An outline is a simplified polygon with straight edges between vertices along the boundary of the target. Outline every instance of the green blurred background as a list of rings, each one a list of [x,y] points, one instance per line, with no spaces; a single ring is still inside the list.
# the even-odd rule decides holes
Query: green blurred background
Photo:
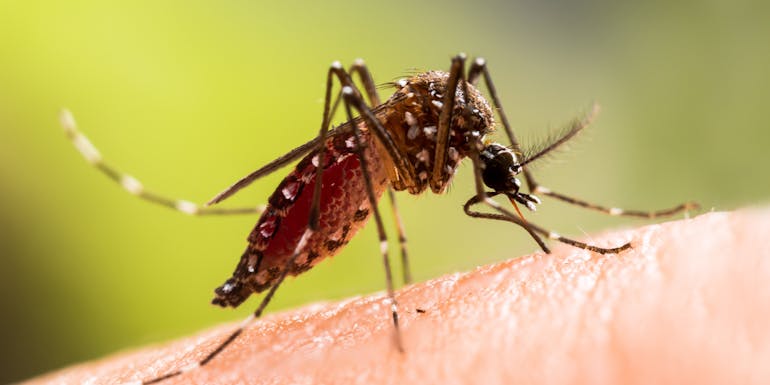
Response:
[[[5,383],[120,350],[177,337],[228,320],[239,320],[256,307],[254,298],[235,312],[209,306],[212,290],[231,274],[256,217],[193,218],[134,199],[89,166],[65,139],[56,117],[63,105],[73,110],[81,128],[112,163],[142,180],[148,188],[200,203],[248,172],[314,136],[320,122],[325,71],[333,59],[348,63],[359,57],[365,58],[378,82],[389,82],[415,70],[447,69],[451,55],[461,51],[486,57],[508,114],[525,143],[579,114],[595,99],[604,109],[594,127],[568,151],[539,168],[540,179],[553,189],[606,204],[631,208],[662,208],[693,199],[716,211],[765,202],[770,194],[768,177],[770,74],[770,15],[768,2],[703,1],[699,2],[528,1],[522,2],[384,2],[140,1],[35,1],[0,2],[0,288],[0,382]],[[418,281],[535,251],[536,245],[514,226],[464,218],[460,205],[472,194],[469,166],[463,166],[449,195],[399,196]],[[374,232],[371,225],[338,256],[281,288],[270,310],[376,291],[385,287]],[[607,228],[639,225],[649,222],[604,217],[548,200],[529,218],[556,231],[578,237]],[[258,182],[227,203],[231,206],[263,203],[285,172]]]

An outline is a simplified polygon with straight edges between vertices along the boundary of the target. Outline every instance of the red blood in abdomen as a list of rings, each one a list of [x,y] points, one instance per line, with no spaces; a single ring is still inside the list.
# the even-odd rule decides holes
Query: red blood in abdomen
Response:
[[[326,155],[332,163],[324,170],[321,193],[319,229],[311,237],[290,272],[293,276],[306,270],[325,257],[335,255],[364,224],[368,216],[356,215],[359,210],[370,211],[365,182],[358,157],[350,152],[341,154],[330,151]],[[296,169],[284,181],[291,181],[295,177],[299,186],[293,202],[282,207],[270,207],[260,220],[249,238],[253,248],[261,251],[263,258],[258,272],[273,268],[283,269],[286,262],[291,256],[302,235],[308,227],[309,213],[315,185],[315,168],[308,162],[301,161],[299,165],[306,164],[305,170]],[[374,156],[367,157],[375,194],[378,200],[386,184],[386,177],[383,167]],[[271,202],[286,201],[282,187],[289,187],[288,192],[293,192],[293,185],[283,182],[274,193]],[[271,236],[267,237],[260,233],[260,226],[272,220],[276,221],[276,227]],[[315,156],[312,152],[307,158]],[[309,181],[304,184],[301,180]]]

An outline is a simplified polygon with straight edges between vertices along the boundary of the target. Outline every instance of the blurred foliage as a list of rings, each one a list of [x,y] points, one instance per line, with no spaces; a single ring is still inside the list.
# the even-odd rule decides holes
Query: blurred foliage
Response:
[[[724,210],[767,200],[770,190],[766,168],[770,136],[767,102],[770,98],[769,3],[716,1],[687,2],[538,1],[500,2],[383,2],[139,1],[119,3],[88,0],[0,2],[0,285],[3,314],[0,332],[0,382],[8,382],[129,347],[176,337],[227,320],[240,319],[256,307],[254,299],[235,312],[208,306],[214,288],[230,276],[255,217],[193,218],[134,199],[87,165],[65,139],[57,122],[58,109],[69,106],[86,134],[116,166],[141,179],[148,188],[200,203],[238,178],[315,135],[320,122],[325,71],[330,62],[366,58],[378,82],[389,82],[415,70],[447,69],[451,55],[461,51],[486,57],[511,120],[525,142],[568,121],[596,100],[604,109],[594,127],[567,152],[537,168],[542,182],[554,189],[605,204],[633,208],[662,208],[688,200],[699,200],[706,209]],[[519,228],[464,218],[460,206],[473,191],[466,164],[448,195],[399,196],[410,240],[414,272],[419,280],[534,251],[537,247]],[[338,256],[281,288],[270,310],[380,290],[385,286],[373,229],[371,225]],[[547,200],[530,219],[565,234],[578,236],[610,227],[633,226],[647,222],[609,218]],[[283,175],[273,175],[247,189],[227,204],[232,206],[262,203]]]

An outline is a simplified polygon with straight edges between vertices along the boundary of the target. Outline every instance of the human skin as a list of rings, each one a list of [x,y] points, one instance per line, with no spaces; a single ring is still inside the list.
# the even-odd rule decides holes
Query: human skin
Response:
[[[537,253],[412,285],[396,292],[405,352],[400,354],[394,345],[387,301],[382,293],[334,303],[312,305],[292,311],[271,314],[249,325],[243,335],[208,365],[162,383],[167,384],[641,384],[770,384],[770,209],[717,213],[590,238],[598,245],[616,245],[630,240],[633,248],[619,255],[602,255],[556,244],[551,255]],[[27,384],[116,384],[150,378],[173,371],[201,359],[232,331],[236,324],[226,324],[187,338],[81,364],[30,380]]]

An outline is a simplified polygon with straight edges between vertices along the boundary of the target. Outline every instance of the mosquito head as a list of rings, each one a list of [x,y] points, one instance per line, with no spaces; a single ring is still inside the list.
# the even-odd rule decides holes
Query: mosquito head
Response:
[[[480,156],[483,166],[482,175],[484,183],[490,188],[497,192],[508,192],[515,193],[519,190],[521,183],[516,177],[522,170],[516,155],[512,150],[498,143],[490,143],[481,151]]]
[[[522,184],[516,176],[523,171],[522,166],[514,151],[509,148],[497,143],[490,143],[484,147],[480,154],[480,159],[482,163],[482,176],[484,184],[496,192],[506,195],[512,202],[515,201],[524,205],[531,210],[535,210],[535,205],[540,203],[539,199],[533,195],[518,192]]]

